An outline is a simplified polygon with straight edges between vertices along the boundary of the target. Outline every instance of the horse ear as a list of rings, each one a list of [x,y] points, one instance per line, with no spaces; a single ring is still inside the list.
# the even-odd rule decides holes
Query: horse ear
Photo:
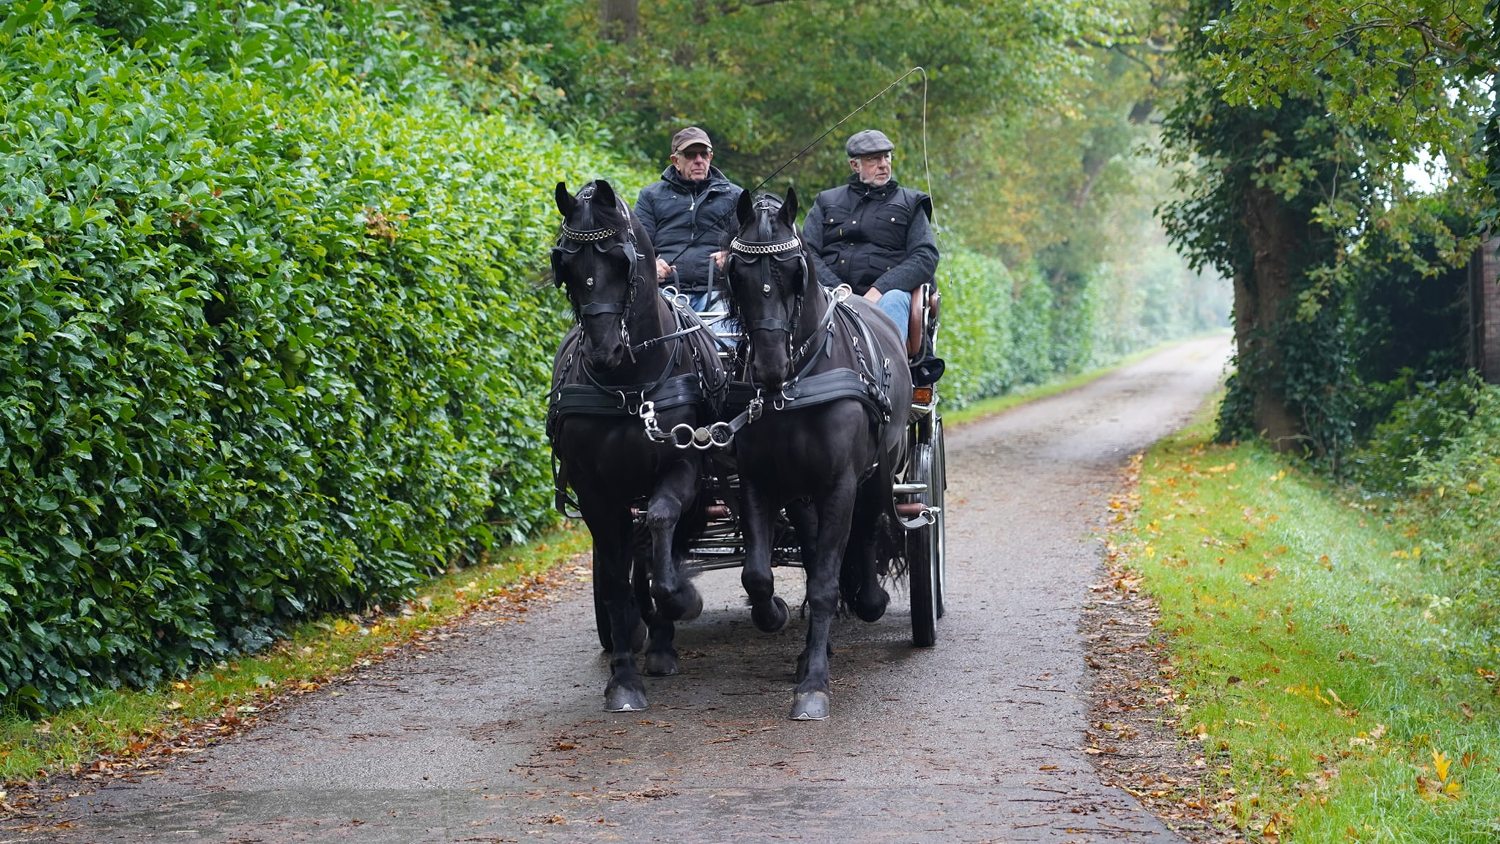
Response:
[[[782,222],[790,228],[795,229],[798,209],[798,200],[794,186],[789,186],[782,205],[780,215]]]
[[[598,179],[595,183],[595,189],[594,200],[596,208],[603,207],[613,211],[617,204],[617,197],[611,184],[606,179]]]
[[[749,191],[742,190],[738,198],[736,205],[736,215],[738,224],[742,229],[750,222],[753,216],[752,210],[753,200]]]
[[[575,197],[569,193],[565,182],[559,181],[556,186],[555,193],[555,199],[558,209],[564,218],[568,217],[576,207],[577,203]]]

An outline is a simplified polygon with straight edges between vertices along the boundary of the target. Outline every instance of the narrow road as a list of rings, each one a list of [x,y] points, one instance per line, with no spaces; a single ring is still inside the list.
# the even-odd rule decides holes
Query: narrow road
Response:
[[[1127,457],[1182,424],[1220,381],[1228,353],[1226,337],[1180,345],[1076,390],[949,432],[948,592],[936,649],[912,649],[905,591],[893,590],[892,610],[876,624],[841,618],[835,625],[833,717],[823,723],[787,721],[792,673],[806,623],[799,616],[779,635],[754,631],[735,571],[707,572],[698,581],[706,599],[703,617],[678,629],[684,671],[671,678],[648,678],[650,710],[610,716],[601,710],[607,666],[595,639],[587,587],[580,584],[518,625],[475,620],[435,651],[394,657],[352,680],[295,702],[279,719],[135,783],[117,782],[47,810],[72,825],[43,839],[84,842],[484,842],[521,841],[1176,842],[1181,840],[1125,793],[1102,785],[1083,750],[1088,688],[1078,616],[1101,569],[1099,532]],[[778,590],[795,606],[802,592],[798,572],[778,568]]]

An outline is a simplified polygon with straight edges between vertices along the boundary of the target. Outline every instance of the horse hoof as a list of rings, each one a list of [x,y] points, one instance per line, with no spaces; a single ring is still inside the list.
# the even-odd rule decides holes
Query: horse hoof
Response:
[[[864,622],[874,622],[882,618],[889,604],[889,593],[883,588],[877,586],[872,601],[866,593],[862,593],[853,604],[852,608],[856,616]]]
[[[822,691],[800,692],[795,693],[790,715],[791,720],[806,721],[810,720],[821,721],[829,717],[830,705],[830,699],[828,693]]]
[[[643,664],[645,673],[652,676],[669,676],[677,674],[679,669],[677,654],[673,652],[647,652],[644,657]]]
[[[648,705],[644,691],[629,688],[622,686],[616,686],[606,690],[606,702],[605,709],[609,712],[634,712],[646,710]]]
[[[752,607],[752,621],[759,630],[766,633],[777,633],[785,627],[789,618],[789,610],[784,600],[778,596],[773,596],[770,603]]]
[[[694,620],[701,615],[703,604],[701,595],[692,583],[684,582],[675,592],[653,590],[652,595],[660,615],[665,620],[674,622]]]

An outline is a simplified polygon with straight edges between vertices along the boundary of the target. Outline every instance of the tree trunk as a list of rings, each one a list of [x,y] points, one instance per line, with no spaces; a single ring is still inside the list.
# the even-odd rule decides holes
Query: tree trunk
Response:
[[[1292,289],[1292,260],[1305,250],[1298,234],[1305,232],[1305,225],[1299,227],[1292,211],[1270,190],[1252,186],[1246,196],[1244,224],[1253,253],[1252,269],[1237,273],[1234,282],[1234,328],[1239,361],[1255,361],[1253,381],[1248,386],[1254,396],[1252,411],[1255,429],[1279,450],[1290,450],[1302,439],[1302,425],[1288,405],[1284,389],[1285,378],[1282,351],[1277,345],[1276,335],[1283,316],[1282,307],[1296,307]]]
[[[604,38],[619,43],[626,43],[634,40],[639,35],[639,0],[600,0],[599,13],[601,32]]]

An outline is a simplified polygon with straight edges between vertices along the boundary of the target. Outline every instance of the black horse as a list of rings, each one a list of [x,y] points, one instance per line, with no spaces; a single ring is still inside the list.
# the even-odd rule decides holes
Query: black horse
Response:
[[[677,672],[673,621],[694,619],[702,610],[701,596],[681,570],[688,540],[702,529],[703,515],[697,497],[705,438],[694,447],[693,436],[718,414],[728,379],[708,333],[696,315],[661,296],[655,281],[655,253],[648,237],[606,180],[598,180],[582,188],[575,198],[560,181],[554,195],[564,223],[551,259],[555,282],[566,290],[577,323],[558,348],[549,403],[548,432],[558,464],[557,485],[560,508],[570,485],[592,537],[596,618],[601,644],[610,651],[611,676],[605,694],[608,711],[636,711],[647,707],[644,685],[637,672],[633,653],[642,619],[650,630],[644,663],[648,674],[663,675]],[[643,509],[648,542],[637,535],[633,510]]]
[[[799,659],[791,718],[812,721],[828,717],[830,630],[840,599],[862,620],[881,618],[890,598],[879,582],[877,535],[894,524],[893,478],[905,459],[907,419],[913,392],[903,344],[894,324],[867,300],[851,296],[840,300],[810,273],[811,257],[795,226],[797,201],[794,189],[784,197],[741,195],[737,209],[739,233],[731,242],[727,267],[733,313],[747,334],[741,375],[754,394],[735,425],[734,452],[740,479],[742,528],[747,552],[742,577],[757,627],[768,632],[780,629],[787,621],[786,605],[775,596],[771,564],[771,522],[785,506],[803,535],[809,617],[806,645]]]

